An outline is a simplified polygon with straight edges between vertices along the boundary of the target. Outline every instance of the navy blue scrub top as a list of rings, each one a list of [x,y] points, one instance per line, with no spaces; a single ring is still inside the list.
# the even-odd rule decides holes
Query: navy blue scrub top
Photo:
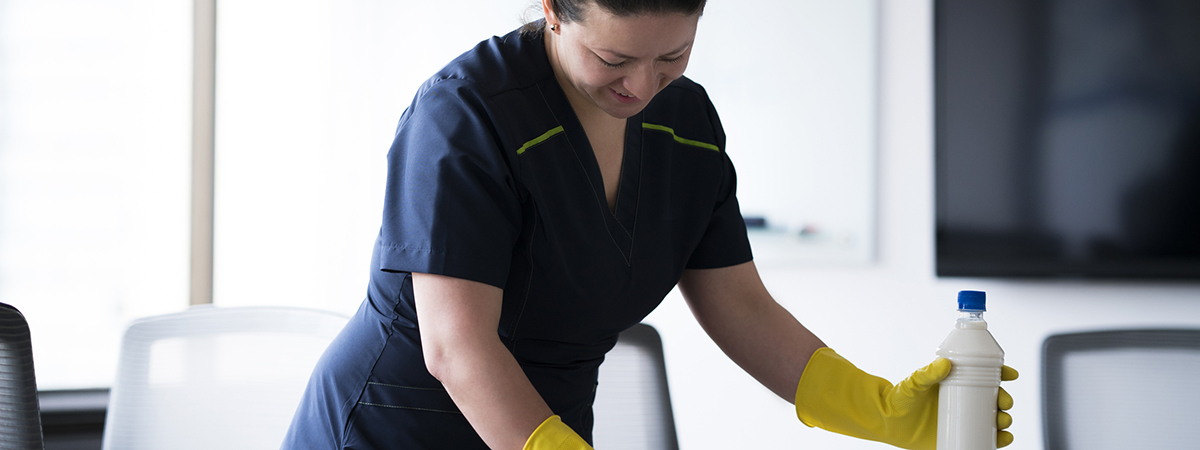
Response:
[[[282,448],[289,449],[462,449],[487,448],[438,382],[424,366],[410,272],[433,273],[491,284],[504,290],[498,334],[553,412],[590,443],[598,367],[621,331],[639,322],[661,302],[687,269],[719,268],[751,261],[751,253],[735,194],[735,172],[725,151],[725,137],[716,113],[703,88],[683,77],[670,84],[639,114],[629,118],[615,211],[608,208],[599,167],[583,129],[551,70],[541,33],[528,36],[515,32],[485,41],[459,57],[422,85],[410,107],[403,113],[388,158],[388,179],[382,227],[374,249],[368,297],[317,365]]]

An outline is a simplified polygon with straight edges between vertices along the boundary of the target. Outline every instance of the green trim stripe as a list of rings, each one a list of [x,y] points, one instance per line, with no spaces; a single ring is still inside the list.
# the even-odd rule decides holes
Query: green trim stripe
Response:
[[[675,141],[684,144],[720,152],[720,150],[717,146],[707,143],[683,138],[678,136],[672,128],[661,125],[647,123],[643,123],[642,125],[644,129],[648,129],[670,133]]]
[[[563,126],[559,126],[550,130],[538,137],[527,142],[518,149],[516,153],[519,155],[523,154],[528,148],[535,146],[564,131]]]

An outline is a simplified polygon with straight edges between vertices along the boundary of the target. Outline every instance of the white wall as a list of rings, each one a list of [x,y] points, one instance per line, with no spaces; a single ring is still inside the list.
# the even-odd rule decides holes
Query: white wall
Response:
[[[765,282],[776,298],[829,345],[868,372],[896,381],[928,362],[953,322],[956,291],[967,288],[986,290],[989,297],[987,317],[994,335],[1007,352],[1006,362],[1021,371],[1021,378],[1004,386],[1015,397],[1013,450],[1042,448],[1040,373],[1041,342],[1051,334],[1070,331],[1151,326],[1200,326],[1200,284],[1058,281],[1004,281],[973,279],[938,279],[934,274],[933,241],[934,212],[932,106],[932,9],[930,0],[881,0],[880,125],[878,163],[878,252],[874,263],[867,266],[823,266],[759,267]],[[758,385],[720,353],[699,328],[676,293],[647,319],[663,336],[680,445],[684,450],[760,448],[891,448],[802,426],[789,405]]]

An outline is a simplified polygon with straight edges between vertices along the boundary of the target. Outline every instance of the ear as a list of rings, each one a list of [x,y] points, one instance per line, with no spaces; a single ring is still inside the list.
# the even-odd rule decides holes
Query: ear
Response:
[[[560,25],[560,23],[554,12],[553,8],[553,4],[554,0],[541,0],[544,15],[546,23],[546,29],[550,29],[551,25]]]

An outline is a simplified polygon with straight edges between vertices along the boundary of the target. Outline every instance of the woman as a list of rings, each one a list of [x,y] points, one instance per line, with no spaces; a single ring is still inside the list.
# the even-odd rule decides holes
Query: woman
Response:
[[[906,447],[932,449],[937,382],[949,372],[949,361],[939,360],[896,387],[859,371],[832,352],[770,297],[757,276],[735,194],[735,177],[718,117],[703,88],[683,77],[705,0],[542,0],[545,19],[510,34],[488,40],[453,61],[423,85],[401,119],[391,151],[383,224],[375,249],[368,298],[318,364],[283,447],[287,449],[588,449],[598,365],[621,331],[641,321],[677,283],[700,324],[731,358],[783,399],[796,402],[799,418],[807,424]],[[898,403],[881,411],[877,402]]]

